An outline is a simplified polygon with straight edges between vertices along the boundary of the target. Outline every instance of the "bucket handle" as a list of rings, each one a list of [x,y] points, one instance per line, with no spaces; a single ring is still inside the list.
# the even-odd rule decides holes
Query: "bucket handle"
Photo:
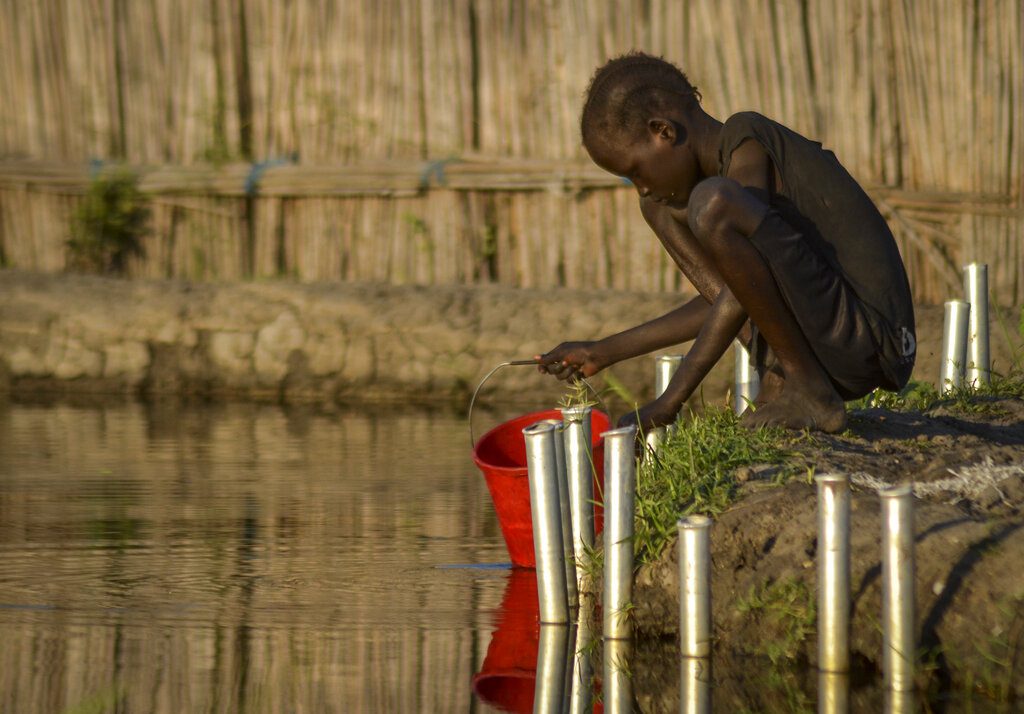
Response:
[[[489,371],[478,384],[473,393],[469,403],[467,421],[468,421],[471,444],[471,450],[475,448],[475,437],[473,431],[473,423],[472,419],[475,402],[480,391],[484,385],[493,375],[504,367],[515,366],[535,366],[539,363],[531,358],[524,360],[514,360],[502,362]],[[600,394],[586,378],[581,376],[579,378],[589,389],[602,408],[607,412],[607,407],[601,398]]]

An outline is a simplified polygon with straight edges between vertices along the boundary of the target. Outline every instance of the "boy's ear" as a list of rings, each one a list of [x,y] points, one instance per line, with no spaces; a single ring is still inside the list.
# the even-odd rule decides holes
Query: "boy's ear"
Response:
[[[676,122],[669,119],[655,117],[648,121],[648,129],[653,138],[659,138],[666,141],[671,145],[675,145],[684,142],[686,138],[686,132],[684,128]]]

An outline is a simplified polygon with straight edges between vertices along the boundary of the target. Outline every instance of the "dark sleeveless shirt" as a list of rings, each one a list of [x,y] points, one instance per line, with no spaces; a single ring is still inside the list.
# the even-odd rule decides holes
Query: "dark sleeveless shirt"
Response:
[[[742,112],[729,117],[723,126],[720,141],[720,175],[727,175],[733,151],[749,138],[758,141],[772,161],[782,188],[771,193],[771,205],[843,278],[858,297],[878,348],[881,367],[894,384],[901,386],[907,382],[913,367],[916,350],[913,304],[904,265],[889,227],[869,197],[829,150],[791,130],[755,112]]]

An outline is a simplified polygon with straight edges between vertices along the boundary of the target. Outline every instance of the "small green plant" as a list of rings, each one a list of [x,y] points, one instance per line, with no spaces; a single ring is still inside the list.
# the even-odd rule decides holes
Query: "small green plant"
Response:
[[[735,469],[745,465],[782,463],[789,454],[783,446],[785,437],[782,428],[764,428],[754,431],[743,428],[731,410],[707,406],[701,415],[693,415],[688,421],[680,419],[656,452],[650,452],[639,467],[636,497],[635,550],[638,563],[652,562],[675,534],[679,517],[694,513],[719,514],[732,503],[736,494]]]
[[[143,255],[141,240],[145,236],[150,213],[143,195],[138,189],[138,176],[128,171],[122,170],[96,178],[91,184],[83,201],[72,216],[71,237],[68,243],[68,264],[71,269],[85,272],[123,274],[129,257]]]
[[[926,381],[912,380],[900,392],[893,392],[879,388],[864,397],[849,404],[851,409],[881,408],[897,411],[924,411],[941,398],[934,386]]]
[[[591,399],[591,393],[590,388],[587,382],[579,377],[571,381],[567,386],[566,391],[559,400],[559,406],[566,409],[591,407],[597,404],[596,400]]]
[[[816,611],[814,596],[807,584],[799,580],[787,578],[765,584],[750,591],[736,606],[741,613],[754,614],[761,618],[768,635],[758,645],[762,653],[775,663],[794,660],[800,655],[805,641],[815,633]]]

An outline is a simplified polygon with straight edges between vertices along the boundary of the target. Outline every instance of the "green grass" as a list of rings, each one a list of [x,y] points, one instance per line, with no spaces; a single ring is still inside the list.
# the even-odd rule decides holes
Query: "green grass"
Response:
[[[773,664],[796,660],[801,653],[805,641],[815,633],[816,613],[814,594],[805,582],[789,578],[767,583],[751,590],[746,597],[738,600],[737,609],[743,613],[757,615],[762,621],[768,636],[757,644],[759,654],[767,656]]]
[[[638,564],[654,561],[676,533],[678,518],[697,513],[711,515],[721,514],[736,498],[737,484],[734,475],[737,468],[745,465],[782,463],[788,455],[786,432],[780,428],[767,428],[754,431],[743,428],[731,410],[710,407],[686,420],[680,419],[656,453],[649,453],[639,467],[637,478],[635,534],[634,548]]]
[[[1008,375],[992,374],[990,385],[981,383],[976,386],[965,384],[952,388],[944,394],[940,394],[936,387],[925,381],[910,381],[899,393],[878,389],[861,399],[848,403],[848,409],[882,408],[900,412],[925,412],[943,405],[954,411],[966,414],[981,414],[1001,411],[992,404],[991,399],[1024,398],[1024,372],[1012,371]]]

